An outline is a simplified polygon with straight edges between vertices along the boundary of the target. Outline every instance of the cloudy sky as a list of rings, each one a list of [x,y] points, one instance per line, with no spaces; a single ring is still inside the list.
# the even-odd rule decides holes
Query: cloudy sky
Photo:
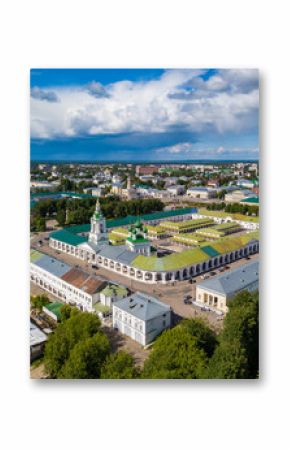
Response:
[[[87,160],[160,161],[164,160],[233,159],[237,160],[258,158],[258,132],[259,88],[258,71],[253,69],[176,69],[170,70],[150,69],[31,69],[31,159],[36,160]]]

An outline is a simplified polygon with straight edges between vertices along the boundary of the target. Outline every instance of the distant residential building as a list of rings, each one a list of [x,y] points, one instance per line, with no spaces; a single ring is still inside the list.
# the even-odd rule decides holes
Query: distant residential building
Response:
[[[236,203],[247,198],[254,196],[254,194],[249,190],[235,190],[231,192],[226,194],[224,200],[227,202],[234,202]]]
[[[144,175],[152,175],[156,173],[158,173],[158,168],[155,166],[148,165],[142,166],[138,165],[137,167],[136,165],[136,174],[137,176]]]
[[[125,298],[113,303],[113,327],[144,346],[152,342],[160,333],[171,325],[171,307],[165,304],[153,297],[143,293],[137,292]]]
[[[176,177],[169,177],[165,179],[165,187],[172,186],[170,185],[174,185],[178,182],[178,178]]]
[[[168,186],[167,191],[173,196],[177,196],[183,194],[185,191],[185,186],[183,185],[173,185],[169,187]]]
[[[213,180],[209,180],[207,183],[207,186],[213,188],[218,188],[219,186],[219,181],[217,180],[211,179]]]
[[[243,188],[252,189],[258,185],[257,181],[248,180],[244,179],[241,179],[236,182],[236,185]]]
[[[115,183],[121,183],[121,177],[119,175],[115,174],[114,176],[113,174],[112,180],[113,185]]]
[[[216,190],[207,188],[205,187],[192,187],[187,190],[187,195],[193,198],[207,199],[214,198],[218,195],[217,194]]]
[[[93,188],[91,191],[92,196],[94,197],[98,197],[98,198],[102,196],[104,193],[104,188],[100,187],[96,188]]]
[[[121,182],[116,182],[112,184],[111,192],[116,195],[121,195],[122,193],[122,189],[123,187]]]
[[[52,190],[59,186],[61,182],[57,181],[50,182],[44,181],[31,181],[30,184],[30,188],[33,189],[39,189]]]
[[[95,189],[95,187],[93,186],[89,187],[83,189],[83,193],[87,194],[91,194],[93,192],[91,191]]]
[[[253,291],[258,290],[259,278],[259,261],[252,261],[250,263],[243,265],[228,272],[215,276],[196,285],[196,303],[201,306],[206,306],[212,309],[225,313],[228,311],[228,302],[239,292],[244,290]]]

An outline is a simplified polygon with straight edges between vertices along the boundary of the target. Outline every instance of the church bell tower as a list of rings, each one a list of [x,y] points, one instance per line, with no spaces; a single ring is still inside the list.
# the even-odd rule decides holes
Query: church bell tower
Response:
[[[89,235],[89,241],[97,244],[102,242],[106,242],[108,241],[106,224],[106,219],[102,214],[99,202],[99,200],[97,200],[95,212],[91,218],[91,229]]]

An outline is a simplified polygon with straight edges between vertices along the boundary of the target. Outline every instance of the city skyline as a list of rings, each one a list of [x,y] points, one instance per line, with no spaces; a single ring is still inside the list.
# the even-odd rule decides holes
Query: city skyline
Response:
[[[258,124],[259,90],[258,70],[252,69],[240,70],[224,69],[31,69],[31,160],[106,161],[110,162],[117,161],[147,162],[205,160],[255,160],[259,159]]]

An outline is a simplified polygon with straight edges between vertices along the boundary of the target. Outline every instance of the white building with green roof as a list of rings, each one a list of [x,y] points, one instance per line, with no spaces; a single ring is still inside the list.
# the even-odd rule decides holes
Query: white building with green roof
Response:
[[[128,294],[128,290],[124,287],[120,285],[110,284],[112,285],[107,285],[100,293],[100,301],[104,306],[111,307],[113,303],[127,296]]]
[[[104,269],[139,282],[155,284],[179,281],[195,276],[259,251],[259,237],[257,231],[244,233],[243,235],[224,237],[216,241],[190,241],[190,244],[195,243],[197,247],[185,250],[179,253],[174,253],[160,257],[150,253],[151,246],[148,237],[148,230],[138,217],[134,225],[129,225],[127,238],[121,245],[115,244],[111,246],[106,238],[106,220],[100,212],[98,203],[91,221],[91,228],[89,240],[85,236],[86,229],[84,225],[53,232],[50,236],[50,246],[56,250],[62,251]],[[233,222],[249,224],[250,229],[256,229],[259,224],[258,217],[247,217],[236,214],[228,214],[203,210],[194,215],[195,219],[187,220],[187,210],[182,210],[175,223],[166,221],[165,226],[173,232],[177,229],[178,236],[184,236],[189,235],[192,229],[210,228],[218,223]],[[152,222],[157,213],[142,217],[146,221],[149,217]],[[160,220],[160,214],[156,219]],[[120,226],[119,220],[116,225]],[[182,216],[185,221],[180,220]]]
[[[150,256],[151,249],[151,245],[148,236],[148,231],[146,227],[142,224],[139,218],[138,218],[135,224],[129,227],[129,235],[126,240],[126,244],[129,250],[129,251],[148,256]]]

